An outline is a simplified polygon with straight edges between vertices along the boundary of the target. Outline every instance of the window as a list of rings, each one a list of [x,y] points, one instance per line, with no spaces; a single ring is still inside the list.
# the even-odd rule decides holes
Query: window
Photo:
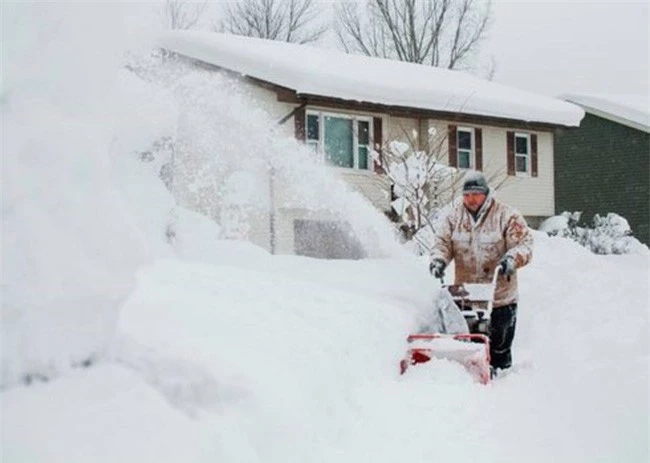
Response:
[[[527,134],[516,133],[514,139],[515,172],[518,174],[528,174],[530,162],[530,136]]]
[[[370,144],[371,135],[370,130],[370,118],[320,112],[308,111],[307,116],[307,124],[306,143],[316,151],[323,154],[328,164],[339,167],[354,168],[366,170],[369,168]]]
[[[320,134],[319,125],[319,119],[318,115],[314,114],[307,114],[307,132],[306,141],[307,145],[311,147],[314,151],[318,151],[319,147],[319,132]]]
[[[474,150],[475,152],[474,133],[473,129],[459,127],[457,130],[457,167],[466,169],[470,169],[474,168]]]

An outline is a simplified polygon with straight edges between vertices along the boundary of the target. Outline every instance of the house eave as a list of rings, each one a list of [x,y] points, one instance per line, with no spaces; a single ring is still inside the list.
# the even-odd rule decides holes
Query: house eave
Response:
[[[573,126],[536,121],[529,121],[492,116],[448,111],[442,111],[405,106],[389,105],[365,101],[349,100],[323,95],[300,93],[295,89],[247,75],[242,74],[229,69],[192,58],[187,58],[199,66],[220,71],[276,93],[277,100],[284,103],[314,106],[335,109],[342,109],[379,114],[386,114],[392,116],[442,120],[459,123],[490,126],[537,131],[555,131],[559,129],[573,128]]]
[[[582,106],[586,113],[591,114],[616,123],[647,133],[650,133],[650,126],[643,124],[612,114],[608,112],[597,109],[581,103],[578,105]]]
[[[293,89],[245,75],[245,79],[251,83],[275,92],[279,101],[285,103],[324,107],[334,109],[344,109],[362,112],[385,114],[392,116],[443,120],[460,123],[479,125],[485,125],[508,128],[515,128],[539,131],[554,131],[561,128],[567,128],[567,126],[542,122],[503,118],[491,116],[477,115],[459,112],[441,111],[406,106],[388,105],[365,101],[349,100],[323,95],[300,93]]]

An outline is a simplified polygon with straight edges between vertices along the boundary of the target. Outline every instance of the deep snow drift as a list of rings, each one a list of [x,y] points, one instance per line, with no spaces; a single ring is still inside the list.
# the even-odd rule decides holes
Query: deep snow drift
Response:
[[[217,243],[222,262],[211,264],[174,260],[160,261],[139,271],[138,287],[121,311],[119,331],[111,358],[48,383],[3,391],[3,447],[6,461],[206,461],[279,462],[427,461],[438,459],[467,462],[522,461],[642,461],[647,457],[648,409],[648,255],[596,256],[568,240],[536,234],[535,261],[521,273],[521,303],[515,354],[516,371],[486,387],[473,382],[460,366],[441,361],[412,370],[400,378],[397,364],[405,348],[404,337],[426,311],[437,285],[427,274],[425,262],[414,259],[330,261],[268,255],[241,242]]]

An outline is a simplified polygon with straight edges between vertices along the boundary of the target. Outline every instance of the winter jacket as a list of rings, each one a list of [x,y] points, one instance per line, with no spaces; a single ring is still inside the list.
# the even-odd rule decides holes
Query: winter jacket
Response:
[[[489,195],[477,214],[475,219],[462,203],[456,204],[437,223],[434,248],[431,256],[432,260],[438,258],[449,264],[451,260],[455,260],[455,284],[468,283],[490,283],[498,262],[506,254],[513,257],[517,268],[521,268],[531,261],[533,240],[532,235],[522,215],[515,209],[499,202]],[[517,277],[516,273],[509,278],[503,275],[498,275],[494,304],[495,308],[518,302]]]

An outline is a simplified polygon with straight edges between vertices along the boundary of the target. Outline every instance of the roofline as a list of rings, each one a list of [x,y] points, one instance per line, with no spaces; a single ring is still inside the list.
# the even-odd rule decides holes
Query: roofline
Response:
[[[344,109],[383,114],[400,117],[427,118],[479,125],[487,125],[506,128],[519,128],[534,131],[554,131],[558,129],[569,129],[577,127],[560,124],[497,117],[471,114],[455,111],[440,111],[406,106],[388,105],[363,101],[349,100],[323,95],[299,93],[294,89],[261,79],[240,73],[224,67],[179,54],[186,59],[208,69],[218,70],[232,76],[240,78],[252,84],[274,92],[277,96],[278,101],[286,103],[321,106],[336,109]]]
[[[606,111],[595,108],[587,104],[570,101],[572,103],[582,107],[585,111],[585,112],[632,128],[648,133],[650,133],[650,126],[640,123],[631,120],[611,113]]]

